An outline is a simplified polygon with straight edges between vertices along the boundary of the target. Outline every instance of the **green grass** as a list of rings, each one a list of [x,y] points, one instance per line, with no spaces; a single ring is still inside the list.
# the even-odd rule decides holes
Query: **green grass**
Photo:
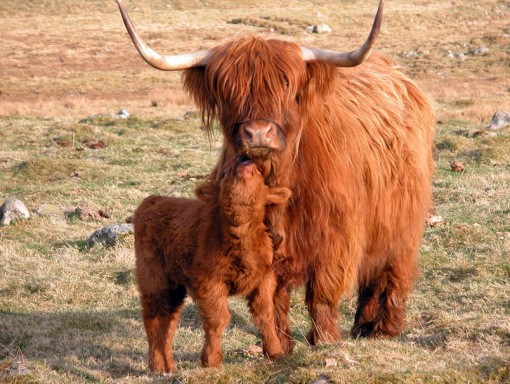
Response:
[[[144,197],[153,192],[192,197],[193,188],[214,165],[220,144],[209,140],[201,129],[197,115],[185,119],[159,121],[139,118],[125,120],[99,119],[78,124],[71,120],[30,118],[0,118],[0,133],[8,128],[13,135],[4,135],[0,147],[0,197],[4,199],[14,194],[25,202],[31,211],[46,202],[65,208],[87,203],[111,211],[111,219],[83,221],[77,217],[33,217],[0,230],[0,361],[9,365],[18,350],[32,374],[6,381],[52,383],[126,383],[167,382],[173,378],[156,376],[148,372],[146,364],[146,341],[139,313],[139,306],[133,271],[135,265],[131,235],[112,248],[86,246],[85,240],[97,227],[124,221]],[[236,382],[307,383],[324,376],[335,382],[393,383],[456,382],[504,382],[509,380],[510,332],[510,194],[510,156],[506,150],[510,136],[506,130],[491,138],[472,137],[473,123],[451,121],[441,125],[436,141],[437,172],[434,178],[435,212],[446,219],[446,226],[427,229],[421,251],[421,274],[409,304],[407,328],[400,338],[382,341],[352,340],[346,336],[353,318],[355,299],[342,302],[340,327],[345,340],[337,344],[310,348],[304,340],[309,324],[301,289],[292,295],[291,323],[297,342],[296,353],[274,364],[248,351],[258,338],[244,301],[231,299],[232,322],[224,336],[225,361],[222,370],[202,369],[199,364],[202,334],[195,306],[188,302],[174,343],[179,372],[173,376],[181,382],[197,383]],[[454,159],[465,163],[464,173],[453,173],[448,165]],[[82,143],[103,139],[108,145],[101,149],[91,149]],[[54,144],[53,137],[68,138],[71,145]]]

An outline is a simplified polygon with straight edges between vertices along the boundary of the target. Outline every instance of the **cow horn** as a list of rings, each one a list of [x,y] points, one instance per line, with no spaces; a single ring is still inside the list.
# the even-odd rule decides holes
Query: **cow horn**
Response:
[[[135,46],[139,53],[146,62],[155,68],[160,70],[169,71],[182,70],[194,67],[206,66],[208,60],[212,54],[211,50],[198,51],[186,54],[178,55],[162,55],[156,52],[146,45],[137,33],[121,1],[122,0],[117,0],[118,5],[126,28]]]
[[[380,0],[378,10],[370,33],[364,44],[356,50],[349,52],[339,52],[314,48],[301,47],[304,62],[317,60],[326,61],[334,64],[338,67],[351,67],[359,65],[368,58],[374,45],[381,26],[384,0]]]

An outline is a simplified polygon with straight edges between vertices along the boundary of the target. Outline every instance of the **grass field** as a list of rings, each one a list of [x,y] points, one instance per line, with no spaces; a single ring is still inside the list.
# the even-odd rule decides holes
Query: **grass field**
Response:
[[[444,217],[445,225],[427,229],[420,252],[421,274],[409,303],[406,331],[397,339],[380,341],[352,340],[347,335],[354,316],[354,298],[342,301],[340,325],[344,341],[312,349],[304,339],[309,325],[301,290],[292,296],[291,323],[298,344],[294,354],[274,364],[267,361],[253,347],[259,339],[243,300],[230,300],[232,320],[223,341],[225,360],[222,370],[201,369],[199,363],[202,334],[195,307],[188,302],[175,342],[179,373],[167,376],[156,376],[147,371],[146,346],[134,277],[133,237],[127,235],[114,247],[88,247],[85,240],[98,227],[123,222],[146,195],[154,193],[191,197],[193,188],[214,167],[219,149],[219,137],[208,138],[202,130],[198,114],[182,90],[179,74],[155,71],[140,59],[125,31],[114,1],[1,1],[0,6],[0,204],[12,195],[24,201],[30,211],[48,203],[69,211],[81,205],[106,210],[111,218],[84,221],[75,215],[37,216],[0,229],[0,382],[27,383],[231,383],[309,383],[318,380],[341,383],[510,383],[510,128],[499,131],[495,137],[472,135],[486,126],[495,110],[510,110],[510,4],[504,0],[471,1],[387,0],[382,31],[376,48],[393,57],[434,100],[438,119],[435,155],[437,171],[433,181],[435,214]],[[363,41],[372,21],[377,1],[288,1],[229,2],[221,0],[124,1],[141,35],[155,48],[166,53],[207,48],[247,33],[292,40],[304,45],[348,50]],[[324,35],[303,33],[303,24],[329,23],[334,33]],[[124,107],[133,114],[126,120],[106,116],[81,120],[89,115],[115,112]],[[453,173],[449,164],[455,159],[464,163],[465,172]],[[234,19],[245,19],[245,25],[228,23]],[[474,54],[481,45],[489,50],[483,54]]]

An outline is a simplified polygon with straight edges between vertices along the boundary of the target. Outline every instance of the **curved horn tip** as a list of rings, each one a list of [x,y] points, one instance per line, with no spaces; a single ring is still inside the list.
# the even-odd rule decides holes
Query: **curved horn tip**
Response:
[[[378,23],[380,24],[382,20],[382,16],[384,5],[384,0],[380,0],[378,8],[376,15],[376,21],[380,22]],[[121,0],[117,0],[119,1]]]
[[[304,62],[316,60],[320,60],[327,61],[339,67],[351,67],[356,66],[364,62],[370,56],[372,49],[375,44],[378,35],[382,24],[382,17],[384,2],[384,0],[380,0],[377,12],[368,37],[364,43],[356,50],[349,52],[339,52],[313,48],[309,48],[301,47]]]

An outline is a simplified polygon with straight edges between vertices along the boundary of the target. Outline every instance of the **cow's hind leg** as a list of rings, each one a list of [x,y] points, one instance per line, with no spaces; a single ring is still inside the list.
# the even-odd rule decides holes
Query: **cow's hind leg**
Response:
[[[379,338],[394,337],[400,334],[404,327],[405,321],[405,306],[416,274],[415,257],[400,258],[397,262],[388,263],[377,271],[372,271],[369,278],[365,278],[360,281],[358,293],[358,305],[353,326],[351,330],[351,337],[374,337]]]
[[[174,360],[172,344],[173,339],[183,306],[184,299],[186,295],[186,290],[184,286],[176,286],[178,287],[165,289],[155,292],[141,294],[142,314],[149,345],[149,366],[151,370],[162,373],[176,371],[176,365]]]

